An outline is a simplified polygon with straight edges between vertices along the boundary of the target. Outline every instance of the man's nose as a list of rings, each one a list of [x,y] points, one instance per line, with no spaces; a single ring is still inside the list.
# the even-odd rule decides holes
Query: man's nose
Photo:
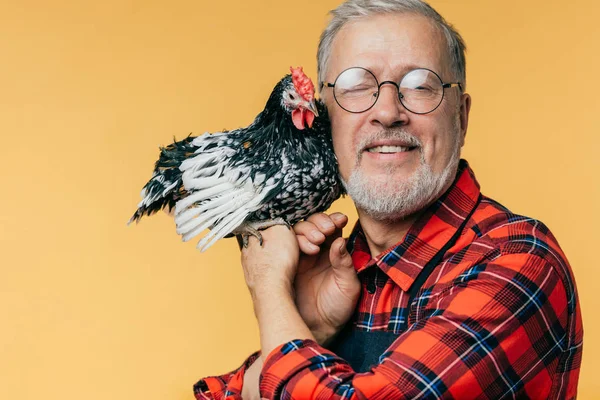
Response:
[[[380,86],[377,100],[371,111],[371,122],[377,124],[387,127],[405,125],[408,121],[408,112],[401,103],[399,97],[399,91],[397,83],[390,81],[385,81],[380,84]]]

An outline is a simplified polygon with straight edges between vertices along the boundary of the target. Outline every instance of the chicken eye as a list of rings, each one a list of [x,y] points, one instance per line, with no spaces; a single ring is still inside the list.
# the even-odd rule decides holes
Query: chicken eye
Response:
[[[294,95],[290,93],[289,96],[291,100],[295,100],[295,96]]]

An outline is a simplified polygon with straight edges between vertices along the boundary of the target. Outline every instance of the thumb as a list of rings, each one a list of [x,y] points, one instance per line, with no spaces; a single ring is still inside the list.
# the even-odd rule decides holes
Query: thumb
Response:
[[[334,273],[338,279],[347,280],[351,281],[355,279],[358,283],[358,278],[356,274],[351,256],[346,249],[346,244],[343,237],[338,237],[332,244],[330,248],[330,259]]]

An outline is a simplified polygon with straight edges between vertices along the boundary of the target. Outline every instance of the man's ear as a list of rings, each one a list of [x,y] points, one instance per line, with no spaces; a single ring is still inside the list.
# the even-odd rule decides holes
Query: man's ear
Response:
[[[459,109],[460,116],[461,142],[461,148],[464,144],[468,126],[469,116],[471,105],[471,96],[467,93],[462,93],[460,99],[460,111]]]

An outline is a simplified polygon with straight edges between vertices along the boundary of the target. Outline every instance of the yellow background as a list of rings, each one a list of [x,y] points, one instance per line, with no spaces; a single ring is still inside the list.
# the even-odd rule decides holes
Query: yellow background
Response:
[[[126,226],[158,154],[157,147],[185,135],[248,125],[261,109],[275,82],[293,65],[301,65],[316,79],[315,55],[319,35],[326,22],[326,12],[337,5],[339,0],[289,1],[134,1],[130,0],[80,1],[3,0],[0,4],[0,148],[2,204],[0,215],[0,399],[192,399],[192,385],[200,377],[232,370],[258,346],[258,331],[233,240],[224,240],[202,255],[190,243],[182,244],[171,219],[161,213],[135,226]],[[597,362],[600,358],[598,282],[599,166],[599,9],[597,1],[436,0],[431,3],[461,31],[467,43],[468,90],[474,98],[464,155],[471,163],[485,192],[514,211],[541,219],[553,230],[570,260],[577,279],[585,326],[584,361],[579,385],[580,399],[600,398]],[[335,203],[334,208],[354,215],[349,199]]]

